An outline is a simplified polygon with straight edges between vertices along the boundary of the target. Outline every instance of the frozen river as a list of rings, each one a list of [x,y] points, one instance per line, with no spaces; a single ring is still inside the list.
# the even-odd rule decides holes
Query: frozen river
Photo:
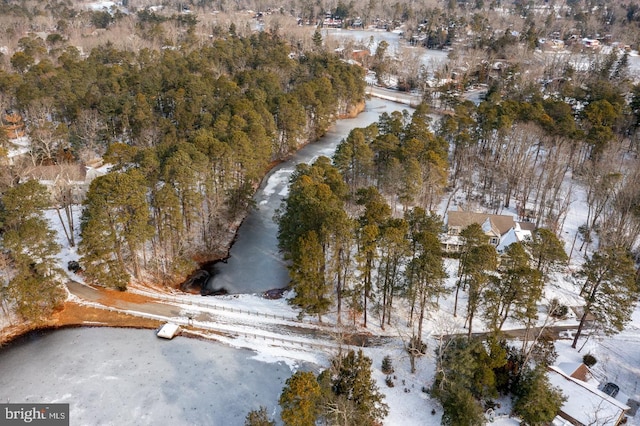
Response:
[[[297,164],[312,162],[320,156],[331,157],[340,141],[347,136],[352,128],[365,127],[378,120],[380,114],[410,108],[406,106],[377,98],[373,98],[367,101],[365,110],[355,118],[338,120],[325,136],[318,141],[304,147],[288,160],[275,167],[265,178],[254,198],[257,208],[250,212],[240,228],[235,242],[231,249],[229,259],[225,262],[219,262],[213,266],[213,278],[209,284],[210,288],[224,288],[230,293],[256,293],[276,288],[287,287],[289,280],[288,271],[277,246],[277,225],[273,219],[275,212],[288,192],[289,179]]]
[[[116,425],[140,424],[181,425],[243,425],[246,413],[265,405],[271,418],[279,418],[278,398],[286,380],[293,373],[286,363],[258,361],[252,351],[232,348],[215,342],[178,337],[171,341],[159,340],[151,330],[99,328],[78,328],[61,330],[26,339],[0,351],[0,398],[3,402],[70,403],[71,425],[111,424]],[[273,220],[274,212],[287,194],[289,177],[299,162],[312,162],[320,156],[331,156],[339,142],[355,127],[363,127],[377,121],[381,113],[404,109],[403,105],[375,98],[367,102],[365,111],[355,119],[339,120],[320,141],[306,146],[288,161],[277,166],[265,178],[255,197],[257,208],[251,212],[243,224],[227,262],[216,265],[215,285],[224,287],[233,293],[261,292],[267,289],[286,286],[289,280],[287,269],[277,248],[277,226]]]
[[[71,425],[244,425],[245,414],[264,405],[272,418],[279,418],[278,398],[286,380],[292,373],[290,367],[281,362],[266,363],[254,359],[255,353],[249,350],[235,349],[215,342],[178,337],[171,341],[158,339],[152,330],[101,328],[78,328],[61,330],[26,339],[0,351],[0,398],[1,402],[69,403]]]
[[[265,405],[271,418],[279,419],[278,398],[286,380],[293,373],[286,363],[258,361],[252,351],[232,348],[215,342],[178,337],[171,341],[158,339],[151,330],[104,328],[75,328],[56,331],[25,339],[0,350],[0,400],[4,402],[70,403],[71,425],[145,425],[243,425],[246,413]],[[288,285],[287,269],[277,248],[277,226],[273,220],[275,210],[287,194],[289,177],[299,162],[312,162],[320,156],[331,156],[339,142],[355,127],[363,127],[377,121],[381,113],[404,109],[403,105],[375,98],[367,102],[365,111],[355,119],[339,120],[320,141],[306,146],[290,159],[274,168],[265,178],[255,197],[257,208],[251,212],[243,224],[227,262],[216,265],[215,285],[224,287],[233,293],[251,293]],[[302,369],[313,369],[309,364]]]

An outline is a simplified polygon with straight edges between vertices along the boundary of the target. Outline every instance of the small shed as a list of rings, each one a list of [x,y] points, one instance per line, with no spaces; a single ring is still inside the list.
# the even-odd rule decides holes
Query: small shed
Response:
[[[172,323],[167,323],[160,327],[156,333],[157,337],[159,337],[167,339],[171,339],[176,336],[180,328],[179,325]]]

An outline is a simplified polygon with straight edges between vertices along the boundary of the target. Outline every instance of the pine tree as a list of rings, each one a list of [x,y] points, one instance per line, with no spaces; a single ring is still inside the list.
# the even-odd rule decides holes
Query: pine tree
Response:
[[[534,319],[537,314],[537,302],[541,299],[543,283],[541,273],[536,269],[529,267],[529,256],[520,242],[509,245],[501,257],[498,271],[499,275],[491,277],[488,287],[483,296],[483,304],[485,308],[485,318],[491,330],[500,331],[508,318],[512,318],[520,322],[527,323],[529,319]]]
[[[154,257],[151,262],[151,266],[160,282],[172,282],[172,278],[180,275],[181,269],[175,267],[181,264],[180,258],[187,240],[183,231],[184,225],[180,200],[173,187],[169,185],[163,185],[153,192],[151,197],[153,222],[155,226],[155,234],[153,242]]]
[[[382,372],[387,375],[392,374],[394,371],[391,358],[388,354],[383,359],[381,367]]]
[[[413,247],[413,254],[406,271],[409,284],[409,291],[412,301],[411,320],[416,309],[418,317],[418,327],[416,337],[417,348],[422,348],[422,335],[424,319],[427,308],[434,305],[439,298],[447,293],[444,281],[447,276],[444,266],[441,246],[439,238],[439,233],[442,228],[442,222],[439,216],[426,214],[423,209],[415,209],[411,217],[415,225],[412,231]],[[414,222],[419,220],[419,225]]]
[[[479,426],[486,424],[482,408],[480,404],[473,396],[469,390],[459,386],[452,386],[441,398],[443,408],[442,425],[455,426],[465,425],[466,426]]]
[[[436,376],[434,381],[433,390],[436,396],[440,398],[447,393],[458,388],[468,389],[475,398],[479,400],[497,395],[497,388],[495,370],[506,364],[507,360],[507,351],[493,339],[486,341],[476,338],[458,336],[453,338],[443,347],[436,350],[437,357]]]
[[[153,229],[149,215],[149,206],[147,200],[148,187],[144,177],[136,168],[123,172],[113,172],[95,179],[92,183],[87,195],[81,226],[83,239],[79,247],[86,275],[92,281],[100,285],[112,286],[124,291],[130,279],[129,270],[137,277],[140,275],[139,259],[147,241],[153,236]]]
[[[630,320],[639,292],[635,267],[632,258],[626,250],[612,246],[596,252],[583,266],[580,272],[586,279],[581,292],[585,300],[584,310],[572,346],[575,348],[583,330],[588,315],[593,316],[593,322],[608,335],[621,331],[626,323]]]
[[[326,157],[321,157],[311,166],[304,164],[298,165],[290,180],[290,188],[288,197],[280,208],[276,218],[279,226],[278,233],[278,242],[286,257],[293,258],[297,256],[299,242],[301,237],[310,231],[316,232],[320,242],[324,245],[333,223],[341,223],[333,220],[344,213],[343,202],[346,191],[346,187],[340,175]]]
[[[471,254],[474,248],[487,243],[487,237],[479,224],[471,224],[461,231],[460,236],[463,242],[460,253],[460,257],[458,269],[458,279],[456,282],[456,287],[454,307],[454,318],[457,314],[458,296],[460,288],[466,289],[466,282],[468,271],[472,264]]]
[[[320,412],[318,405],[321,395],[321,389],[313,373],[299,371],[286,380],[286,385],[279,399],[279,403],[282,408],[281,417],[286,426],[314,426]]]
[[[372,278],[375,267],[375,262],[378,252],[378,247],[377,243],[379,236],[379,228],[374,224],[366,224],[359,229],[358,236],[358,251],[357,256],[358,266],[361,276],[362,281],[360,287],[363,293],[361,299],[363,303],[362,310],[364,314],[364,319],[363,326],[367,327],[368,311],[368,303],[371,297],[372,283]]]
[[[522,374],[515,395],[514,410],[522,419],[526,424],[533,425],[549,424],[557,414],[565,399],[559,389],[552,387],[546,374],[546,370],[544,366],[538,366],[533,369],[529,369]]]
[[[297,254],[292,263],[289,269],[292,281],[292,286],[296,293],[294,297],[290,299],[290,303],[300,307],[304,313],[318,316],[318,320],[321,322],[322,314],[326,313],[331,304],[332,300],[330,295],[331,285],[325,280],[325,255],[321,244],[315,231],[309,231],[307,234],[301,237],[298,246]]]
[[[494,270],[497,266],[497,256],[495,248],[490,244],[486,243],[478,246],[473,247],[467,255],[467,263],[465,270],[466,281],[468,285],[468,297],[466,323],[468,326],[468,336],[472,336],[473,321],[475,314],[479,308],[484,290],[489,281],[490,275],[486,272]]]
[[[174,191],[180,202],[181,212],[181,217],[183,221],[183,227],[187,234],[186,238],[192,233],[202,234],[201,228],[195,226],[202,224],[204,220],[202,216],[204,199],[201,184],[204,179],[205,172],[208,166],[208,158],[192,144],[180,143],[173,150],[163,161],[161,165],[162,175],[165,185],[169,185]]]
[[[457,336],[452,338],[443,346],[436,351],[437,360],[436,373],[431,393],[442,402],[444,411],[442,420],[442,424],[453,425],[481,425],[485,423],[482,408],[480,401],[497,395],[496,379],[494,370],[506,364],[506,351],[494,341],[484,342],[480,339]]]
[[[399,286],[401,275],[402,262],[408,251],[408,242],[407,238],[408,226],[407,222],[403,219],[395,219],[391,218],[384,226],[382,230],[380,249],[380,259],[377,277],[377,287],[381,301],[382,312],[381,323],[381,328],[384,329],[386,323],[390,325],[394,296]]]
[[[375,187],[369,187],[358,190],[357,204],[365,206],[365,210],[359,219],[360,226],[358,232],[358,248],[357,259],[362,278],[364,323],[365,328],[367,325],[367,310],[368,302],[371,297],[373,272],[375,271],[375,264],[378,257],[378,251],[381,226],[390,218],[391,210],[385,200]]]
[[[290,270],[294,285],[300,292],[292,302],[300,306],[308,313],[322,315],[331,303],[330,290],[335,281],[339,307],[346,289],[348,264],[343,263],[350,258],[353,230],[353,223],[347,216],[343,207],[347,189],[342,177],[327,157],[321,157],[312,165],[299,165],[291,178],[290,192],[276,216],[279,227],[278,232],[278,242],[286,257],[292,260]]]
[[[332,395],[331,399],[334,406],[342,405],[344,409],[340,410],[341,414],[348,413],[348,420],[343,423],[366,426],[375,426],[388,414],[388,407],[383,401],[384,396],[379,390],[371,376],[371,359],[365,356],[361,350],[357,353],[351,349],[346,355],[339,355],[332,360],[331,369],[327,371],[330,377]],[[318,381],[323,382],[322,376]],[[339,419],[333,419],[340,423]],[[352,406],[349,408],[344,406]]]
[[[334,164],[344,177],[344,179],[350,189],[351,194],[355,195],[358,190],[370,184],[372,180],[372,176],[374,161],[374,153],[370,146],[367,129],[357,128],[351,131],[346,139],[343,140],[337,147],[333,159]]]
[[[253,410],[248,413],[245,419],[245,426],[275,426],[275,421],[269,419],[266,408],[262,406],[257,410]]]
[[[342,322],[342,312],[343,300],[349,291],[349,285],[352,275],[352,253],[355,242],[355,221],[347,216],[343,209],[341,213],[335,216],[332,224],[332,228],[328,240],[328,259],[326,275],[330,283],[331,279],[335,284],[336,312],[338,325]]]
[[[528,244],[533,260],[535,268],[541,272],[544,278],[549,269],[555,265],[559,265],[567,262],[568,258],[563,245],[559,238],[550,230],[543,228],[539,228],[533,232],[532,239]]]
[[[313,44],[315,50],[319,50],[322,48],[323,40],[322,35],[319,28],[317,28],[314,33],[312,37]]]
[[[2,245],[8,252],[15,268],[15,275],[9,281],[7,295],[16,306],[18,314],[25,319],[37,322],[45,319],[65,299],[65,294],[59,283],[59,271],[56,266],[55,254],[61,249],[55,240],[55,234],[43,216],[43,210],[49,206],[50,200],[46,187],[34,180],[30,180],[6,191],[2,198],[3,210],[0,218],[3,225]]]

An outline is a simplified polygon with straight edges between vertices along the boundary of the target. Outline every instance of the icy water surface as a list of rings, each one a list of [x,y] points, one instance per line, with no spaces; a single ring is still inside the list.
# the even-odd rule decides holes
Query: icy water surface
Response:
[[[277,246],[277,225],[273,220],[276,210],[288,193],[288,185],[289,179],[297,164],[304,163],[311,163],[320,156],[331,157],[340,141],[347,137],[352,128],[365,127],[377,121],[382,113],[411,108],[407,106],[380,99],[374,98],[366,102],[366,109],[355,118],[338,120],[325,136],[318,141],[305,146],[288,160],[275,167],[265,178],[254,198],[257,208],[250,212],[238,232],[237,239],[231,249],[229,260],[216,263],[213,270],[214,275],[208,287],[216,290],[222,288],[231,293],[256,293],[276,288],[287,287],[289,280],[288,271]]]
[[[279,418],[278,397],[286,380],[293,373],[285,363],[264,363],[251,358],[256,354],[248,350],[236,349],[214,342],[178,337],[170,341],[157,338],[152,330],[101,328],[76,328],[60,330],[29,338],[0,350],[0,398],[1,402],[70,403],[70,425],[244,425],[245,414],[264,405],[272,418]]]

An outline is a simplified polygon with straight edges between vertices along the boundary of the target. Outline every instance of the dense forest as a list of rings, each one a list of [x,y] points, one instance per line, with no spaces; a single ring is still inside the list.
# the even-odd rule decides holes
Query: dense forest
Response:
[[[582,51],[587,67],[559,59],[541,60],[542,37],[566,41],[605,33],[629,44],[636,42],[639,8],[631,2],[565,1],[556,9],[535,9],[533,2],[468,1],[398,2],[302,3],[274,9],[259,2],[177,2],[155,10],[143,1],[122,2],[130,10],[75,10],[70,2],[3,2],[0,6],[0,110],[29,138],[29,148],[16,157],[19,149],[6,132],[0,132],[0,174],[2,255],[1,307],[28,321],[44,320],[65,298],[55,257],[59,249],[42,211],[55,207],[71,246],[75,245],[74,229],[81,227],[80,264],[87,282],[123,289],[134,279],[172,286],[184,279],[199,261],[223,256],[230,233],[252,206],[252,194],[269,167],[325,133],[337,116],[356,114],[364,103],[365,70],[332,52],[333,41],[305,27],[341,17],[341,27],[373,25],[387,31],[402,25],[407,45],[452,49],[448,63],[433,73],[401,53],[391,58],[384,44],[362,62],[378,76],[398,74],[400,90],[420,89],[424,101],[412,112],[385,114],[372,126],[353,130],[339,145],[334,156],[298,167],[292,177],[289,195],[277,214],[280,247],[287,259],[294,294],[289,302],[319,320],[334,312],[338,322],[356,327],[376,321],[384,331],[400,314],[407,325],[406,349],[411,366],[426,353],[424,325],[443,297],[455,298],[453,316],[463,318],[466,336],[451,337],[454,330],[443,325],[435,347],[436,375],[427,392],[441,400],[446,424],[479,424],[485,401],[503,392],[514,395],[514,410],[529,423],[549,422],[563,398],[549,387],[543,368],[555,359],[549,342],[531,332],[539,323],[542,302],[548,318],[561,317],[568,307],[544,299],[544,287],[555,272],[567,273],[585,302],[573,344],[575,348],[587,318],[607,335],[621,330],[628,321],[638,294],[636,265],[640,217],[638,130],[640,123],[640,86],[629,75],[629,51],[623,44],[602,55]],[[308,392],[306,423],[349,413],[364,424],[379,422],[386,410],[368,375],[371,361],[354,352],[335,360],[325,375],[295,374],[288,382],[280,404],[293,425],[302,415],[296,389]],[[513,244],[499,254],[476,223],[461,231],[461,251],[446,254],[441,243],[445,220],[438,212],[453,206],[496,213],[515,208],[518,218],[537,226],[529,241]],[[34,168],[91,163],[98,159],[110,165],[108,173],[94,179],[85,194],[63,179],[51,190],[32,178]],[[565,223],[572,203],[585,200],[588,216],[565,251]],[[528,335],[517,349],[507,344],[501,331],[507,323],[521,327]],[[366,399],[356,401],[345,384],[355,364]],[[262,11],[240,20],[225,14],[243,6]],[[478,103],[465,100],[464,91],[475,86],[487,91]],[[567,260],[580,255],[585,260],[576,270],[566,271]],[[79,203],[83,207],[80,225],[72,219]],[[481,322],[487,332],[478,338],[473,327]],[[445,263],[457,265],[449,277]]]
[[[320,158],[312,165],[300,165],[292,176],[290,193],[279,212],[279,244],[291,262],[289,268],[295,295],[290,302],[307,314],[319,317],[336,312],[339,323],[346,311],[349,324],[367,326],[370,315],[383,330],[402,312],[411,336],[405,343],[411,363],[425,352],[423,323],[444,297],[454,297],[453,317],[462,316],[467,337],[442,337],[436,350],[438,364],[431,392],[443,404],[445,424],[480,424],[485,401],[500,394],[513,394],[515,411],[529,422],[551,421],[562,401],[561,395],[549,387],[543,369],[556,359],[550,343],[532,330],[565,314],[566,306],[544,299],[544,288],[556,273],[566,273],[569,256],[584,256],[585,262],[572,274],[586,302],[573,341],[574,349],[588,319],[606,334],[618,333],[631,318],[639,290],[635,262],[640,222],[637,171],[637,88],[627,77],[625,55],[614,52],[581,71],[566,67],[567,78],[554,85],[533,84],[523,73],[512,72],[510,79],[495,79],[479,105],[453,96],[444,106],[442,96],[425,95],[426,101],[411,113],[382,114],[378,122],[366,128],[353,130],[339,145],[332,159]],[[444,229],[443,204],[498,213],[514,207],[519,217],[536,225],[530,240],[511,244],[500,253],[489,242],[480,224],[470,225],[461,231],[462,248],[456,253],[445,252],[441,242]],[[564,225],[571,203],[586,202],[587,218],[571,241],[563,241]],[[506,344],[502,332],[506,322],[527,330],[518,348]],[[430,121],[428,104],[445,110],[437,122]],[[487,334],[474,336],[474,319],[480,319]],[[444,268],[448,257],[456,257],[454,276]],[[542,401],[534,410],[530,401]],[[570,242],[571,252],[565,252],[565,244]]]
[[[84,201],[79,251],[84,274],[90,282],[125,289],[132,277],[168,284],[179,282],[194,268],[195,260],[217,257],[227,244],[229,224],[238,222],[250,207],[254,190],[270,164],[284,158],[301,145],[322,135],[336,117],[360,109],[364,99],[363,70],[322,52],[290,57],[291,49],[282,39],[264,32],[245,38],[231,34],[196,49],[126,52],[107,45],[96,49],[84,60],[74,48],[66,48],[54,62],[46,57],[18,71],[0,70],[0,88],[4,104],[24,115],[33,144],[30,154],[3,171],[4,191],[12,190],[28,196],[21,182],[33,166],[68,163],[100,157],[113,166],[109,173],[93,180]],[[35,280],[43,279],[43,274],[27,265],[25,272],[16,263],[16,278],[23,272]],[[61,209],[79,201],[69,195],[55,200]],[[29,295],[19,291],[10,293],[13,301]],[[46,207],[34,204],[33,209]],[[70,188],[60,194],[70,194]]]

